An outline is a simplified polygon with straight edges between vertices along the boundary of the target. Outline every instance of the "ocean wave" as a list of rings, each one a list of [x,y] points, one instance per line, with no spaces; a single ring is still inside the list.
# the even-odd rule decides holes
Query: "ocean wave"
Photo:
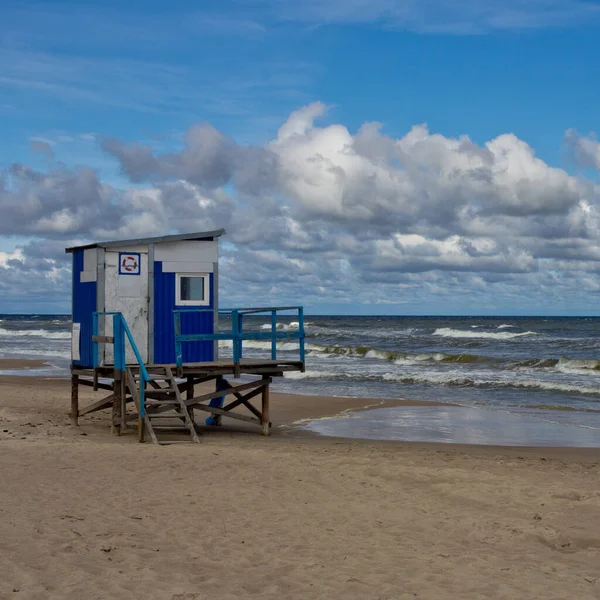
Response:
[[[71,339],[71,333],[64,331],[51,331],[42,329],[32,330],[7,330],[1,327],[0,328],[0,336],[5,337],[42,337],[48,339]]]
[[[71,351],[55,350],[50,350],[21,349],[17,350],[11,349],[9,350],[0,348],[0,353],[8,355],[12,358],[16,356],[35,356],[51,358],[62,358],[71,359]]]
[[[284,378],[289,379],[299,380],[304,379],[319,379],[328,378],[332,379],[336,378],[345,377],[346,374],[339,372],[323,371],[309,370],[304,372],[296,372],[292,371],[288,372],[284,372]]]
[[[595,374],[600,375],[600,360],[594,359],[574,359],[560,358],[555,365],[556,370],[567,373],[590,374],[590,370]]]
[[[272,345],[271,341],[251,340],[243,340],[243,349],[271,350]],[[297,342],[277,341],[277,349],[281,351],[299,351],[299,345]],[[233,340],[219,340],[219,348],[233,349]],[[310,350],[310,344],[306,344],[305,348]]]
[[[277,323],[277,327],[276,327],[278,331],[294,331],[298,330],[299,326],[299,322],[295,321],[288,324],[284,323]],[[272,331],[272,324],[264,324],[260,326],[260,330],[265,330]],[[311,324],[309,323],[305,323],[305,329]]]
[[[502,324],[498,326],[497,329],[504,329],[511,328],[515,328],[516,326],[509,324]]]
[[[473,338],[486,339],[505,340],[528,336],[539,335],[538,333],[530,331],[517,333],[505,332],[498,332],[470,331],[458,330],[450,328],[439,328],[434,331],[433,335],[448,338]]]
[[[382,376],[383,381],[410,384],[433,384],[456,387],[499,388],[525,389],[535,391],[561,392],[565,393],[590,396],[600,396],[600,389],[596,387],[584,387],[579,384],[553,381],[518,379],[478,379],[454,373],[423,373],[415,374],[387,373]]]

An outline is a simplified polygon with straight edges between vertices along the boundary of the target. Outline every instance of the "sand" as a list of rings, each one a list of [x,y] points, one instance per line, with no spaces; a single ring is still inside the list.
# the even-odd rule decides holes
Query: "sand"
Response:
[[[202,435],[200,444],[160,447],[136,443],[134,434],[116,438],[109,433],[107,412],[83,417],[79,429],[69,426],[69,385],[65,381],[0,376],[0,599],[234,599],[241,598],[386,600],[395,599],[596,599],[600,597],[600,452],[592,450],[492,448],[356,441],[314,437],[289,425],[298,419],[335,414],[345,409],[380,404],[376,401],[273,395],[274,435],[268,439],[234,424]],[[93,397],[86,389],[81,404]]]

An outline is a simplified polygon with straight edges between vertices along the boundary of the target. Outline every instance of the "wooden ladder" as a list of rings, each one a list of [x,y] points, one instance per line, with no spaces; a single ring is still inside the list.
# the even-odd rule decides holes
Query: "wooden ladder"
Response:
[[[194,442],[199,444],[199,439],[192,420],[181,394],[177,383],[170,367],[147,367],[150,378],[149,384],[151,387],[145,390],[145,409],[144,426],[154,444],[165,445]],[[134,367],[127,367],[127,384],[139,413],[140,408],[139,403],[140,399],[139,388],[140,383],[139,374],[139,369]],[[182,431],[188,432],[190,440],[161,440],[157,439],[157,432]],[[171,425],[163,422],[163,421],[171,421]]]

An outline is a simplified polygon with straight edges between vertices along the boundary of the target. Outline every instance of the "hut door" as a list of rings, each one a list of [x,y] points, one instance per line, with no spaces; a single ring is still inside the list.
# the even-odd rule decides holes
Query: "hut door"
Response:
[[[111,252],[107,251],[105,255],[105,312],[122,312],[145,364],[148,360],[148,254],[143,252]],[[113,364],[114,358],[113,346],[106,344],[105,349],[105,364]],[[126,360],[128,364],[136,363],[135,355],[126,341]],[[105,330],[107,335],[112,335],[112,318],[107,316]]]

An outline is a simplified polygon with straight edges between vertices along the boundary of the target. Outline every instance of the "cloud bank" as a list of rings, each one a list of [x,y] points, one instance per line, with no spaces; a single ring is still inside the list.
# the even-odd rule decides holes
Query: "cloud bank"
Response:
[[[527,143],[508,133],[478,146],[467,135],[451,139],[418,124],[399,138],[388,137],[379,123],[366,123],[354,134],[341,124],[319,125],[328,110],[323,103],[314,103],[293,112],[281,126],[276,137],[262,146],[241,145],[206,122],[190,126],[180,150],[159,154],[151,145],[114,139],[101,140],[103,150],[115,159],[131,185],[119,189],[102,182],[95,171],[85,167],[71,168],[58,164],[43,173],[25,165],[14,165],[0,177],[0,233],[30,238],[13,253],[0,253],[0,290],[5,298],[17,298],[27,290],[44,289],[44,294],[69,295],[68,265],[61,253],[63,246],[87,240],[114,239],[225,227],[228,231],[221,264],[223,291],[227,304],[301,302],[311,305],[395,305],[416,311],[420,305],[459,306],[465,300],[483,312],[505,306],[564,307],[574,303],[583,306],[600,287],[596,281],[600,258],[599,186],[544,163]],[[565,140],[586,167],[600,168],[598,143],[568,131]]]

